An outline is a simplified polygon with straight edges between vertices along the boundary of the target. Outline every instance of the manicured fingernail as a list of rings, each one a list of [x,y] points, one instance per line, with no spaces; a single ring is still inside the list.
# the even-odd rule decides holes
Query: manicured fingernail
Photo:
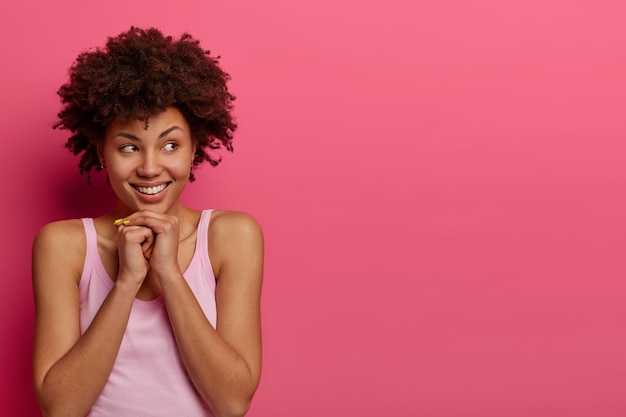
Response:
[[[116,226],[120,224],[121,223],[123,219],[117,219],[114,221],[114,225]]]
[[[124,220],[123,223],[125,225],[129,224],[130,222],[130,220]]]

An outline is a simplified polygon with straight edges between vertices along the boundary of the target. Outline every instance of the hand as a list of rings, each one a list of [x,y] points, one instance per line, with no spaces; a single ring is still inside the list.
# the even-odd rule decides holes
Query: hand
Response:
[[[140,249],[147,268],[146,273],[154,273],[159,278],[181,274],[178,262],[179,229],[177,217],[161,214],[147,210],[142,210],[125,217],[118,228],[129,229],[129,237],[134,238],[135,248],[134,256],[138,256]]]
[[[141,285],[147,275],[149,268],[148,260],[150,256],[154,242],[154,235],[151,229],[146,227],[133,225],[126,219],[121,219],[115,223],[118,233],[118,244],[119,266],[118,279],[130,279],[136,284]]]

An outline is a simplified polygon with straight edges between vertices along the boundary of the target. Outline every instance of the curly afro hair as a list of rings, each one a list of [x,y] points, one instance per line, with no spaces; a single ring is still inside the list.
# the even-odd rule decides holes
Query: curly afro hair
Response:
[[[103,143],[106,127],[116,120],[144,120],[147,126],[149,116],[160,113],[169,107],[175,107],[182,113],[189,125],[196,150],[192,170],[205,160],[215,167],[221,160],[211,155],[209,149],[224,148],[232,152],[232,136],[237,126],[231,113],[234,96],[229,93],[226,83],[231,78],[218,65],[218,57],[213,57],[199,46],[199,41],[185,33],[177,41],[170,36],[165,36],[156,28],[143,29],[131,27],[129,31],[108,39],[104,48],[80,53],[69,72],[70,80],[57,91],[64,105],[53,128],[68,129],[73,133],[64,146],[75,155],[82,154],[79,164],[80,174],[101,170],[97,149]],[[192,171],[190,181],[195,179]]]

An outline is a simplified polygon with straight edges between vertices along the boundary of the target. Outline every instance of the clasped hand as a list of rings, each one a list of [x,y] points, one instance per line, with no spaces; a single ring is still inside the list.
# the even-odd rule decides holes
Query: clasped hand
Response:
[[[139,284],[143,282],[149,272],[155,274],[158,279],[179,272],[178,259],[179,230],[177,217],[161,214],[147,210],[141,210],[114,222],[118,232],[119,277],[127,277]]]

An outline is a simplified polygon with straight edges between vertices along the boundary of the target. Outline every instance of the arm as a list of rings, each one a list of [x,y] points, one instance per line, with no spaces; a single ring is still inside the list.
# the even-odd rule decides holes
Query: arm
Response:
[[[151,269],[161,283],[165,301],[181,356],[192,381],[199,392],[217,416],[243,416],[247,411],[260,379],[261,356],[260,299],[263,263],[263,237],[258,223],[251,217],[242,213],[228,212],[214,212],[209,227],[209,244],[211,259],[217,278],[217,330],[212,327],[180,272],[171,270],[167,272],[158,265],[158,258],[166,255],[159,247],[160,231],[154,229],[157,236],[152,250]]]
[[[45,416],[84,416],[100,394],[108,378],[118,351],[134,299],[143,279],[131,276],[128,272],[119,275],[114,286],[103,303],[90,326],[84,334],[80,336],[78,283],[81,275],[86,246],[82,224],[76,220],[48,224],[35,237],[33,248],[33,285],[35,298],[36,316],[33,366],[35,391]]]

